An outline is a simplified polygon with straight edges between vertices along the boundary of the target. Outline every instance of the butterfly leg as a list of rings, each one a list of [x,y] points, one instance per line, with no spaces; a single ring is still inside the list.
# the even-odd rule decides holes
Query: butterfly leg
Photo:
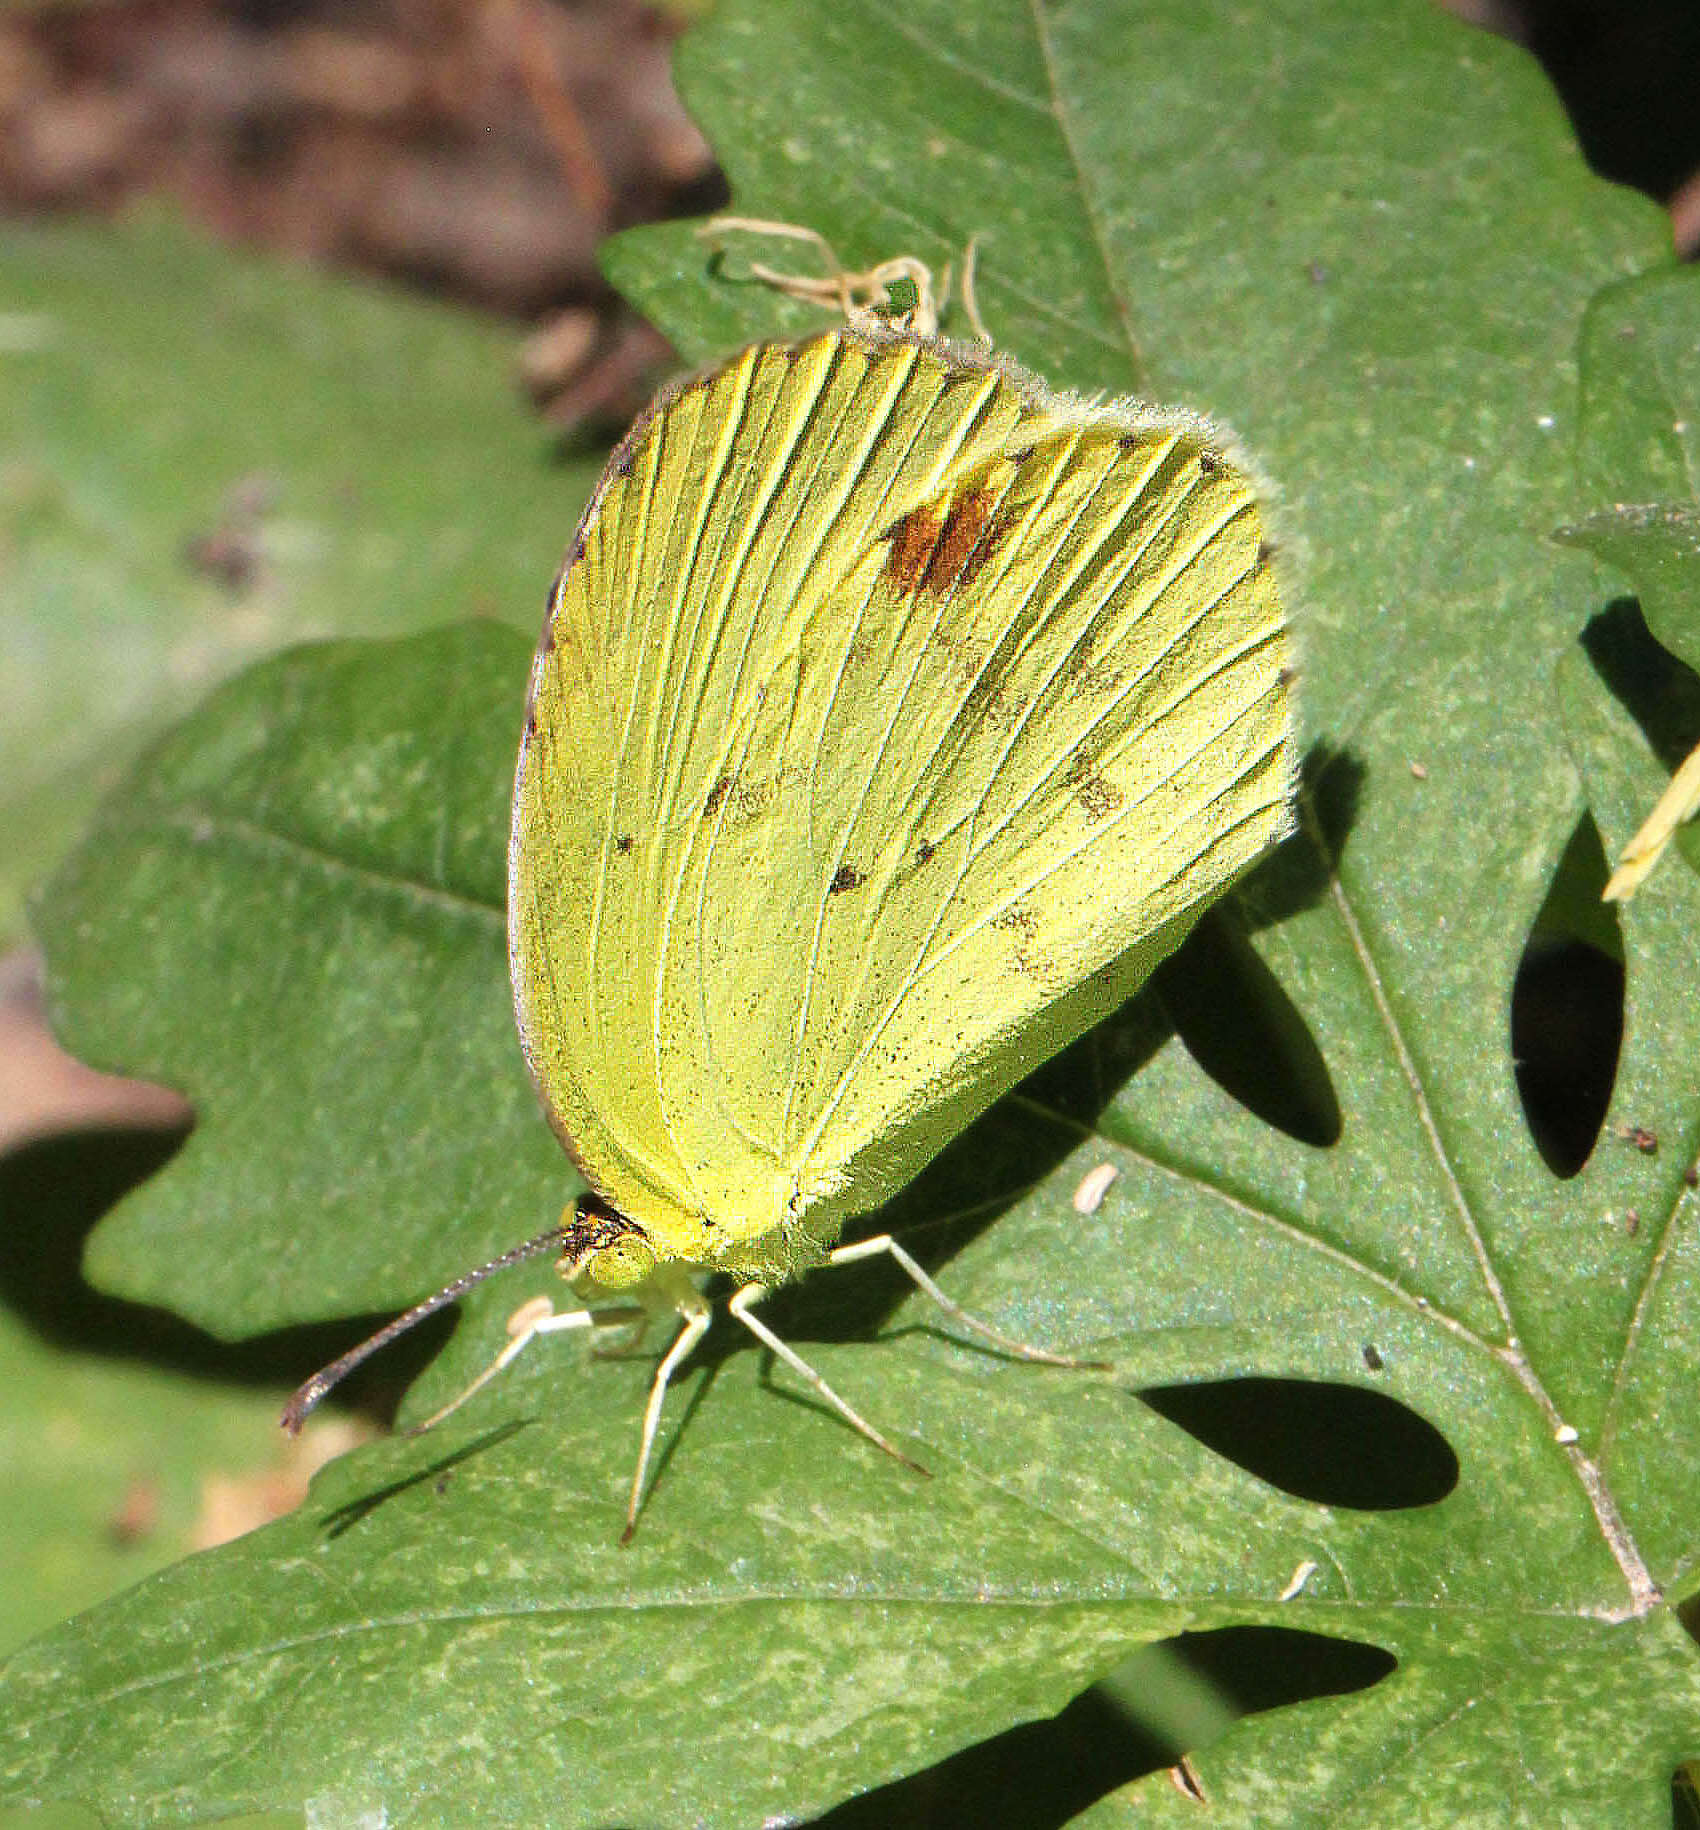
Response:
[[[840,1266],[883,1254],[894,1259],[915,1284],[959,1324],[1001,1348],[1024,1359],[1079,1370],[1109,1370],[1107,1363],[1062,1356],[1013,1339],[964,1309],[943,1291],[917,1261],[890,1235],[882,1235],[836,1248],[827,1258],[827,1265]]]
[[[677,1307],[684,1324],[658,1366],[653,1379],[643,1421],[639,1454],[630,1492],[626,1521],[620,1540],[622,1545],[629,1543],[634,1535],[644,1490],[646,1474],[660,1420],[665,1393],[675,1370],[698,1343],[709,1326],[712,1311],[693,1286],[684,1283],[677,1292]]]
[[[603,1345],[599,1342],[591,1347],[591,1356],[599,1360],[616,1361],[640,1357],[650,1330],[657,1318],[648,1308],[632,1305],[609,1311],[609,1326],[628,1325],[631,1331],[624,1340]]]
[[[750,1311],[752,1305],[770,1294],[769,1286],[750,1284],[740,1289],[729,1302],[729,1311],[758,1339],[800,1376],[849,1424],[886,1453],[917,1472],[926,1475],[930,1471],[898,1449],[829,1386],[822,1376]]]
[[[439,1424],[512,1363],[532,1341],[542,1335],[588,1327],[612,1326],[642,1318],[643,1310],[629,1307],[596,1311],[577,1309],[556,1313],[549,1298],[541,1295],[520,1306],[507,1320],[508,1342],[490,1364],[451,1401],[406,1433],[418,1436]]]

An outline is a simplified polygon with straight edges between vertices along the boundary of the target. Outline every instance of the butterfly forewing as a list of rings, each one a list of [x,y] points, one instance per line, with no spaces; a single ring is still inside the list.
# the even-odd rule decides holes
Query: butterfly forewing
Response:
[[[871,1206],[909,1178],[961,1122],[1135,986],[1202,906],[1288,827],[1292,765],[1283,632],[1251,487],[1190,422],[1073,407],[996,366],[902,334],[847,329],[794,346],[759,346],[659,403],[612,465],[557,593],[539,656],[516,800],[511,919],[520,1028],[543,1095],[591,1181],[674,1254],[714,1262],[732,1241],[776,1237],[744,1265],[772,1276],[793,1266],[783,1230],[809,1209],[836,1216]]]

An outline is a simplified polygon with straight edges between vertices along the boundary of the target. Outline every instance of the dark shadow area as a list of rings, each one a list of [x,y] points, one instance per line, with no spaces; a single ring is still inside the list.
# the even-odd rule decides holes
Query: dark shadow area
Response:
[[[499,1445],[532,1425],[526,1420],[514,1420],[487,1431],[420,1469],[335,1508],[324,1520],[323,1533],[328,1541],[339,1538],[362,1523],[392,1499],[414,1488],[432,1483],[441,1497],[445,1493],[458,1466]]]
[[[1245,1626],[1179,1635],[1163,1644],[1182,1659],[1193,1674],[1206,1680],[1238,1715],[1247,1715],[1317,1697],[1351,1694],[1371,1687],[1397,1669],[1397,1658],[1377,1645],[1289,1628]],[[1120,1671],[1107,1681],[1114,1684],[1123,1676]]]
[[[1700,1645],[1700,1592],[1676,1604],[1674,1611],[1677,1621],[1690,1638]]]
[[[80,1272],[84,1243],[97,1222],[129,1191],[166,1166],[186,1134],[149,1131],[97,1131],[59,1136],[26,1145],[0,1160],[0,1300],[44,1341],[66,1350],[134,1360],[227,1384],[285,1387],[296,1383],[371,1333],[383,1316],[285,1328],[234,1344],[224,1343],[169,1311],[104,1295],[91,1287]],[[341,1403],[388,1425],[405,1390],[453,1332],[453,1314],[444,1314],[415,1330],[377,1365],[362,1368],[338,1391]]]
[[[1521,0],[1512,10],[1567,109],[1589,163],[1599,174],[1663,200],[1700,166],[1700,11],[1688,0],[1544,0]]]
[[[1151,986],[1195,1063],[1231,1097],[1257,1117],[1297,1140],[1320,1148],[1336,1144],[1341,1134],[1340,1108],[1325,1061],[1301,1014],[1251,945],[1238,920],[1238,908],[1220,905],[1207,911],[1181,949],[1158,969]]]
[[[1051,1718],[1020,1725],[953,1755],[931,1768],[848,1801],[812,1821],[825,1830],[1055,1830],[1123,1784],[1174,1765],[1189,1748],[1152,1724],[1142,1702],[1179,1679],[1215,1692],[1218,1716],[1237,1717],[1301,1701],[1367,1689],[1397,1668],[1395,1659],[1379,1647],[1282,1628],[1245,1627],[1182,1635],[1141,1650],[1103,1682],[1090,1687]]]
[[[1700,1761],[1691,1761],[1677,1768],[1672,1778],[1671,1804],[1673,1830],[1700,1830]],[[1700,1593],[1677,1604],[1674,1613],[1679,1623],[1692,1640],[1700,1645]]]
[[[1565,1179],[1576,1176],[1590,1157],[1610,1105],[1622,1038],[1625,979],[1624,964],[1584,942],[1550,936],[1531,939],[1518,966],[1511,996],[1510,1043],[1519,1098],[1532,1139],[1553,1175]]]
[[[1663,647],[1648,629],[1638,603],[1633,599],[1617,599],[1587,622],[1580,637],[1581,646],[1601,681],[1640,728],[1650,747],[1672,773],[1700,741],[1700,675]]]
[[[930,1273],[941,1274],[951,1259],[1082,1144],[1078,1125],[1056,1115],[1050,1101],[1034,1103],[1017,1095],[1001,1101],[961,1134],[895,1201],[846,1228],[847,1239],[892,1232]],[[875,1257],[846,1271],[805,1277],[778,1290],[762,1306],[762,1316],[786,1341],[846,1342],[878,1335],[915,1286],[889,1257]],[[1075,1058],[1072,1093],[1083,1102],[1097,1096],[1101,1069],[1091,1050],[1097,1030],[1064,1053]],[[750,1345],[744,1329],[712,1327],[693,1355],[691,1364],[713,1363]],[[1137,1024],[1152,1011],[1143,994],[1101,1028],[1113,1029],[1129,1018]],[[1053,1078],[1059,1071],[1060,1057],[1040,1071]]]
[[[1511,989],[1510,1042],[1518,1094],[1532,1138],[1553,1175],[1569,1179],[1584,1167],[1597,1143],[1612,1097],[1623,1033],[1626,984],[1622,931],[1616,907],[1600,903],[1609,868],[1593,818],[1582,817],[1555,868],[1546,898],[1532,925]],[[1591,618],[1581,634],[1581,646],[1600,681],[1638,726],[1653,752],[1673,771],[1700,739],[1700,677],[1657,642],[1633,599],[1621,599]]]
[[[1457,1484],[1460,1464],[1444,1436],[1414,1410],[1386,1395],[1356,1386],[1330,1382],[1250,1377],[1142,1389],[1138,1398],[1209,1448],[1281,1491],[1316,1503],[1362,1510],[1388,1510],[1430,1505],[1444,1498]]]
[[[1672,1777],[1671,1812],[1673,1830],[1700,1830],[1700,1763],[1690,1763],[1678,1768]]]
[[[1328,893],[1332,876],[1344,854],[1357,814],[1367,771],[1358,754],[1317,741],[1301,759],[1299,795],[1302,821],[1298,832],[1254,867],[1240,883],[1235,893],[1249,931],[1254,932],[1318,904]]]

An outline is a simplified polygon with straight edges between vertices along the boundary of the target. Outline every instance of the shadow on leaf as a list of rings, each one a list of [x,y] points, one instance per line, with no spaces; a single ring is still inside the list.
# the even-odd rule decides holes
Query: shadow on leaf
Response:
[[[1444,1499],[1457,1485],[1460,1464],[1444,1436],[1419,1414],[1390,1396],[1345,1383],[1254,1377],[1147,1388],[1136,1394],[1151,1408],[1207,1446],[1279,1490],[1319,1504],[1363,1510],[1393,1510],[1430,1505]]]
[[[1620,598],[1588,620],[1579,641],[1600,681],[1639,726],[1650,747],[1668,770],[1674,770],[1700,740],[1700,676],[1660,644],[1649,630],[1637,600]]]
[[[25,1145],[0,1160],[0,1300],[39,1337],[58,1348],[147,1364],[233,1385],[288,1387],[372,1331],[367,1319],[284,1328],[234,1344],[223,1342],[165,1310],[106,1295],[90,1286],[80,1272],[84,1243],[98,1221],[131,1190],[166,1167],[187,1134],[150,1131],[92,1131],[58,1136]],[[418,1329],[386,1363],[351,1380],[344,1399],[387,1424],[407,1387],[447,1339],[455,1323],[447,1314]]]
[[[341,1537],[365,1521],[391,1500],[428,1483],[438,1484],[441,1492],[458,1467],[492,1449],[531,1426],[530,1420],[516,1419],[484,1432],[460,1447],[415,1471],[338,1506],[326,1515],[323,1528],[326,1539],[333,1540]]]
[[[1598,830],[1591,816],[1582,816],[1556,867],[1546,898],[1533,923],[1513,980],[1510,1004],[1510,1047],[1519,1100],[1532,1138],[1549,1170],[1560,1179],[1576,1176],[1591,1156],[1611,1103],[1623,1033],[1625,988],[1622,935],[1616,908],[1600,900],[1609,873]]]
[[[814,1819],[818,1830],[972,1830],[993,1823],[1001,1830],[1056,1830],[1119,1787],[1167,1768],[1215,1739],[1239,1717],[1301,1701],[1365,1690],[1395,1670],[1396,1659],[1377,1646],[1282,1628],[1248,1626],[1185,1634],[1143,1648],[1047,1720],[1023,1724],[956,1753],[930,1769],[863,1795]]]

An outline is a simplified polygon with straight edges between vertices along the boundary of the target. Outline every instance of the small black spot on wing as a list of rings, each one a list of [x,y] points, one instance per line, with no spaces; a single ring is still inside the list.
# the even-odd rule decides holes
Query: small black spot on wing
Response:
[[[828,895],[837,895],[856,889],[865,881],[864,875],[849,864],[841,864],[835,873],[828,887]]]

